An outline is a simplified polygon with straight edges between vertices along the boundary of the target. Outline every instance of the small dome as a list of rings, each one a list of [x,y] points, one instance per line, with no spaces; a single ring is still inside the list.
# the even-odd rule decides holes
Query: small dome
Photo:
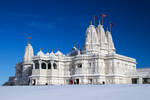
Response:
[[[59,50],[54,54],[57,56],[64,56]]]
[[[48,52],[47,51],[46,56],[49,56],[51,54]]]
[[[78,55],[78,50],[72,50],[71,52],[66,55],[68,56],[74,56]]]
[[[43,52],[42,51],[41,49],[37,54],[37,56],[44,57],[45,56]]]
[[[55,55],[53,52],[53,50],[49,55],[52,57],[56,56]]]
[[[78,49],[74,46],[76,45],[74,45],[71,52],[68,53],[67,56],[74,56],[78,55]]]
[[[77,48],[76,49],[75,44],[72,49],[72,50],[76,50]]]

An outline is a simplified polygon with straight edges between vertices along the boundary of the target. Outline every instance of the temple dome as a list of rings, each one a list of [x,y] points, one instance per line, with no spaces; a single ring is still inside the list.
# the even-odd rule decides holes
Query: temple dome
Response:
[[[74,56],[78,55],[78,49],[74,46],[76,45],[74,45],[71,52],[68,53],[67,56]]]

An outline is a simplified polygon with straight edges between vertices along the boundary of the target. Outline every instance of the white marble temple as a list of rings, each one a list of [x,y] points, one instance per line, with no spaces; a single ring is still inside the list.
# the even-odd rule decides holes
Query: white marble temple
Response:
[[[150,83],[150,71],[147,72],[149,73],[143,72],[143,73],[139,71],[141,69],[136,70],[136,59],[124,56],[116,53],[116,50],[113,41],[112,37],[111,32],[110,33],[107,28],[106,33],[105,31],[102,24],[98,23],[100,24],[96,27],[92,24],[87,28],[84,46],[82,52],[78,47],[78,49],[74,46],[72,49],[72,51],[65,55],[65,54],[58,50],[55,54],[53,51],[50,53],[43,53],[41,49],[37,54],[38,55],[34,55],[33,50],[33,49],[30,43],[28,43],[25,49],[25,53],[23,59],[23,61],[17,64],[16,65],[16,74],[14,77],[10,77],[9,81],[4,84],[5,85],[57,85],[78,84],[121,84],[144,83],[144,79],[146,79],[145,83]]]

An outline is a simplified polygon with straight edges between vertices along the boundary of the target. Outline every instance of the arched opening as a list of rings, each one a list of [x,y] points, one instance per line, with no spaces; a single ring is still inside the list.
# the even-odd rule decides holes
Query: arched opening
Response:
[[[32,85],[36,85],[36,80],[34,78],[32,81]]]
[[[89,84],[92,84],[93,82],[93,80],[91,79],[89,79]]]
[[[74,82],[74,84],[79,84],[79,79],[75,79]]]
[[[57,67],[56,63],[53,63],[54,70],[55,69],[57,69]]]
[[[44,63],[41,64],[42,69],[46,69],[46,64]]]
[[[105,84],[104,80],[102,83],[103,84]]]
[[[39,63],[35,63],[35,69],[39,69]]]
[[[51,63],[48,63],[48,69],[51,69]]]

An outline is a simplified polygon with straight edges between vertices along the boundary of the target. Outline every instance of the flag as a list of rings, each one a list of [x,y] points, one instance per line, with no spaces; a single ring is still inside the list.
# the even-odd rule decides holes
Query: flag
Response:
[[[107,15],[103,13],[102,16],[104,17],[108,16]]]
[[[98,18],[98,16],[94,16],[94,19],[97,20]]]
[[[28,39],[32,39],[32,37],[28,37]]]
[[[43,49],[44,48],[40,48],[41,52]]]
[[[102,14],[102,26],[103,24],[103,17],[106,17],[107,15],[103,13]]]
[[[110,23],[110,27],[114,26],[114,23]]]

